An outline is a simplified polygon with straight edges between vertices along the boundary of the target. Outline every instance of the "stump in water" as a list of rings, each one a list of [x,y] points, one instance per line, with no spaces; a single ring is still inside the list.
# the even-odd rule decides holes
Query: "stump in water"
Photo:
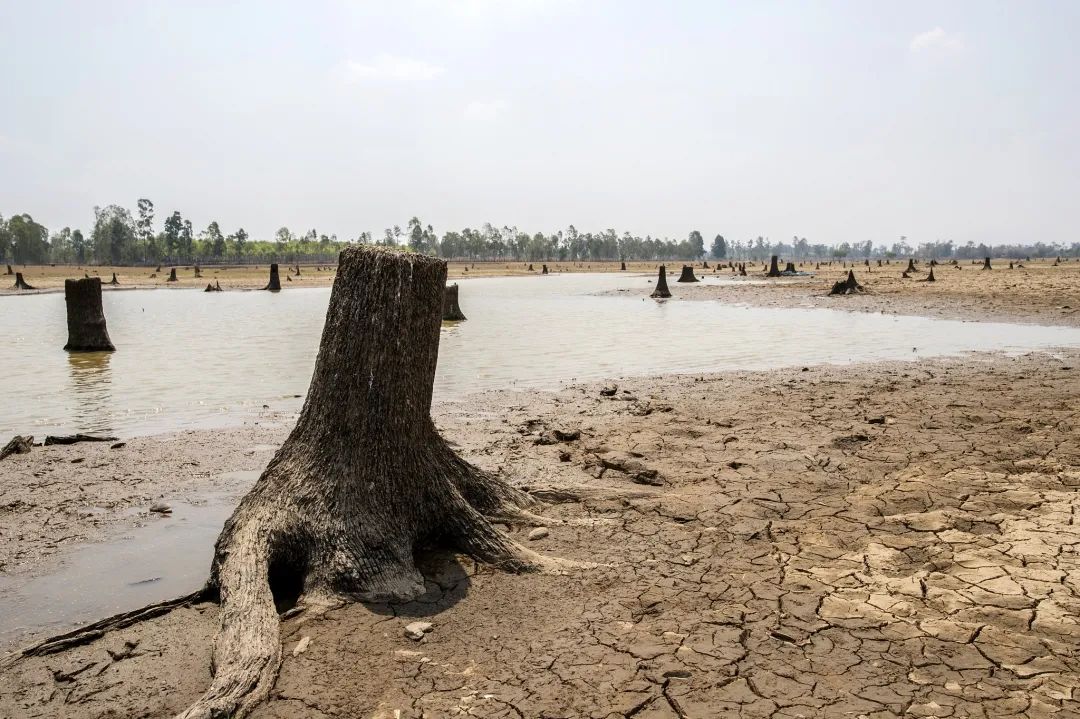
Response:
[[[177,282],[178,280],[176,273],[176,269],[171,267],[169,276],[166,281],[169,282]]]
[[[694,273],[692,266],[683,264],[680,276],[677,281],[681,283],[686,282],[686,283],[693,282],[699,282]]]
[[[263,288],[265,290],[276,292],[281,290],[279,275],[278,265],[275,263],[270,265],[270,272],[268,285]]]
[[[213,684],[199,700],[179,716],[184,719],[245,715],[269,694],[280,667],[282,648],[275,596],[286,595],[322,605],[344,601],[408,601],[425,592],[424,580],[416,567],[416,557],[434,547],[453,548],[504,570],[519,571],[559,567],[559,560],[546,559],[513,542],[494,527],[490,518],[522,517],[535,500],[459,458],[438,433],[430,416],[447,264],[438,258],[357,245],[343,249],[309,391],[295,428],[227,522],[217,540],[208,587],[220,594],[220,628],[213,647]]]
[[[625,261],[622,261],[620,264],[620,271],[625,271],[626,269],[626,265]]]
[[[658,279],[654,290],[650,296],[654,298],[670,298],[671,294],[668,287],[666,277],[666,268],[664,265],[660,265]]]
[[[464,321],[466,318],[460,308],[458,299],[459,295],[459,288],[457,284],[444,286],[443,310],[442,321]]]
[[[925,282],[935,282],[936,280],[934,276],[934,271],[932,266],[927,277],[918,281]]]
[[[909,258],[909,263],[907,269],[904,271],[907,273],[917,272],[914,262],[913,258]]]
[[[115,272],[113,272],[111,281],[107,284],[113,285],[117,285],[121,284],[118,281],[117,276]]]
[[[205,292],[219,292],[223,291],[218,280],[213,283],[209,283],[204,291]]]
[[[27,290],[31,290],[36,289],[30,285],[25,281],[21,272],[17,272],[14,287],[16,289]]]
[[[778,277],[783,276],[778,267],[778,257],[775,255],[771,256],[770,265],[768,272],[766,273],[766,277]]]
[[[992,270],[991,263],[991,257],[985,257],[983,265],[981,269],[984,270]]]
[[[549,274],[548,266],[545,264],[542,265],[542,270],[541,274],[545,274],[543,275]]]
[[[834,283],[829,295],[852,294],[863,290],[863,288],[856,280],[853,271],[850,268],[846,279]]]
[[[65,281],[65,299],[67,312],[68,340],[64,350],[77,352],[102,351],[114,351],[115,348],[108,334],[103,312],[101,282],[99,277]]]

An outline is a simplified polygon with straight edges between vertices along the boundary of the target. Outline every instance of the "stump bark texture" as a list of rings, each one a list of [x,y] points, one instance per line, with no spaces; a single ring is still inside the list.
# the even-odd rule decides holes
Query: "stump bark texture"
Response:
[[[669,290],[666,278],[666,268],[664,265],[660,265],[658,279],[654,290],[651,294],[651,297],[656,298],[670,298],[671,294]]]
[[[699,282],[694,273],[692,265],[683,265],[680,276],[677,281],[681,283],[686,282]]]
[[[280,281],[278,265],[275,263],[270,266],[269,280],[267,286],[262,289],[275,292],[282,290]]]
[[[541,566],[541,559],[498,532],[487,517],[508,515],[534,502],[526,495],[460,459],[436,431],[430,412],[445,290],[446,264],[437,258],[359,246],[342,250],[310,388],[295,428],[227,522],[216,545],[209,585],[221,596],[220,626],[213,653],[214,679],[209,691],[181,716],[186,719],[244,715],[269,693],[281,660],[281,642],[274,593],[283,583],[301,591],[306,601],[407,600],[423,593],[424,583],[413,557],[431,546],[452,547],[501,568],[518,571]]]
[[[115,348],[108,334],[103,312],[101,282],[99,277],[65,280],[65,298],[67,315],[68,339],[64,349],[68,351],[114,351]]]
[[[460,308],[458,299],[459,295],[459,286],[456,284],[446,286],[444,291],[443,310],[442,321],[464,321],[466,318]]]
[[[984,262],[982,268],[984,270],[992,270],[991,261],[991,257],[985,257]]]
[[[769,270],[766,275],[768,277],[778,277],[783,276],[778,267],[778,257],[774,255],[771,257]]]

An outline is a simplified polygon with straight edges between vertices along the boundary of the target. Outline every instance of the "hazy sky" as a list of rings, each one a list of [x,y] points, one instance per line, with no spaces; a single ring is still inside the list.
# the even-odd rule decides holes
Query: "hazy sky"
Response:
[[[349,237],[407,221],[414,213],[440,231],[489,222],[548,232],[574,224],[582,231],[611,228],[676,237],[695,229],[732,238],[804,236],[813,243],[951,239],[958,242],[1074,241],[1080,218],[1080,2],[677,2],[605,0],[204,1],[0,0],[0,213],[28,212],[51,229],[91,226],[93,206],[152,198],[159,218],[178,208],[200,228],[216,218],[227,234],[239,226],[267,240],[280,225]]]

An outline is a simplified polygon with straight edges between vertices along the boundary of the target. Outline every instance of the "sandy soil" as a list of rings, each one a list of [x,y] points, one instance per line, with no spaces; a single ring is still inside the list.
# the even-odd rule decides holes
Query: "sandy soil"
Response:
[[[321,614],[304,610],[282,624],[286,659],[271,698],[254,717],[727,717],[921,717],[1080,716],[1080,434],[1080,351],[1030,355],[623,381],[610,398],[595,384],[548,394],[497,392],[438,408],[435,419],[465,457],[522,485],[547,488],[548,536],[529,541],[530,527],[507,527],[517,539],[546,554],[601,563],[565,576],[501,574],[462,558],[428,557],[429,593],[419,601],[396,606],[350,605]],[[186,606],[65,651],[9,661],[0,670],[0,717],[160,717],[182,709],[208,685],[216,606],[204,603]],[[174,465],[188,452],[208,474],[266,459],[213,455],[188,436],[172,440]],[[47,461],[83,448],[45,449],[3,464],[4,497]],[[129,456],[131,476],[146,477],[140,502],[161,490],[157,461]],[[435,625],[420,643],[404,637],[402,627],[419,617]],[[564,489],[594,488],[583,501],[565,501]],[[578,440],[552,440],[552,429],[581,431]],[[100,454],[114,461],[141,448],[132,446]],[[238,447],[267,437],[250,433],[231,443]],[[47,511],[56,490],[34,494]],[[54,462],[54,479],[76,469]],[[77,512],[63,531],[82,531]]]
[[[1052,260],[1025,262],[1023,268],[1008,269],[1009,260],[995,260],[991,272],[969,264],[935,266],[935,283],[925,282],[928,266],[924,264],[908,280],[901,277],[907,262],[878,267],[875,260],[870,267],[860,264],[853,267],[857,279],[866,291],[858,295],[828,296],[833,283],[845,277],[849,268],[837,263],[815,269],[815,262],[796,268],[813,273],[813,277],[767,279],[763,277],[765,266],[747,267],[748,277],[734,283],[675,283],[669,274],[669,286],[675,299],[714,300],[758,306],[835,308],[852,311],[915,315],[967,320],[1020,322],[1080,326],[1080,262],[1070,261],[1055,267]],[[722,275],[731,276],[731,269],[720,271],[696,271],[699,277]]]

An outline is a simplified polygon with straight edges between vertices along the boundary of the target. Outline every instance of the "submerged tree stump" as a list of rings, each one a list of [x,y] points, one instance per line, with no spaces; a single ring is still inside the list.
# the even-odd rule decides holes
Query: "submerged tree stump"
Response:
[[[513,542],[494,527],[490,518],[521,516],[523,508],[536,503],[528,496],[458,457],[436,430],[430,415],[447,264],[438,258],[359,245],[342,250],[309,392],[295,428],[224,526],[216,545],[208,587],[220,595],[220,628],[214,643],[212,686],[181,718],[190,719],[244,715],[269,694],[281,662],[281,638],[275,596],[299,594],[307,603],[410,600],[424,593],[424,580],[415,565],[416,557],[435,547],[452,548],[505,570],[522,571],[558,565]]]
[[[666,278],[666,266],[660,264],[658,279],[655,287],[650,296],[654,298],[670,298],[671,294],[669,290]]]
[[[102,284],[99,277],[74,280],[65,280],[65,300],[67,313],[68,339],[64,349],[72,352],[114,351],[115,348],[108,334],[102,306]]]
[[[700,280],[695,276],[692,265],[683,265],[680,276],[677,281],[681,283],[699,282]]]
[[[276,292],[281,290],[278,265],[274,262],[270,267],[268,285],[263,288],[265,290]]]
[[[864,289],[856,280],[852,269],[849,270],[846,280],[837,281],[833,286],[829,294],[834,295],[853,294],[862,291]]]
[[[991,261],[991,257],[985,257],[983,265],[981,269],[984,270],[992,270]]]
[[[459,288],[457,284],[444,286],[443,310],[442,321],[462,321],[467,320],[459,306]]]
[[[36,289],[25,281],[21,272],[18,272],[15,274],[16,278],[14,288],[22,290],[31,290]]]
[[[166,281],[169,282],[177,282],[178,280],[176,273],[176,269],[171,267],[169,276]]]
[[[108,284],[115,286],[120,284],[117,278],[117,276],[115,272],[112,273],[112,278]]]
[[[782,276],[782,274],[778,267],[778,256],[775,255],[771,256],[770,265],[768,272],[766,273],[766,277],[778,277]]]

